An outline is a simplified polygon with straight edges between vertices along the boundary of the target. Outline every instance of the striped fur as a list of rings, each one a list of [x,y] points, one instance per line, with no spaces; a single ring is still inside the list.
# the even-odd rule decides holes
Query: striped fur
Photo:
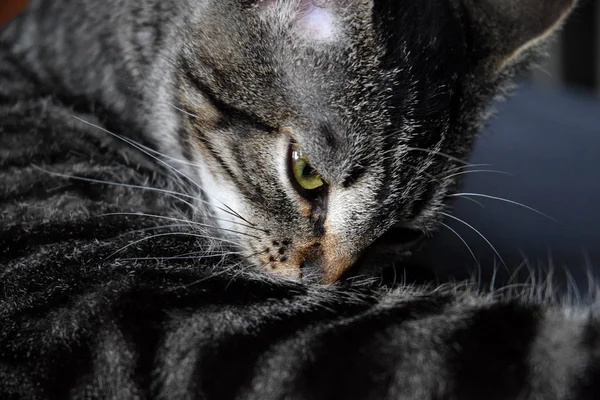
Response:
[[[193,260],[170,258],[211,247],[215,253],[224,249],[199,237],[165,236],[143,241],[114,255],[119,248],[164,230],[139,231],[157,226],[156,220],[140,217],[104,216],[100,214],[131,211],[182,217],[188,211],[168,196],[157,192],[62,178],[34,167],[80,177],[106,180],[170,190],[174,184],[156,164],[130,146],[72,118],[72,114],[110,126],[112,118],[96,109],[97,118],[38,91],[4,55],[0,61],[0,206],[2,221],[0,228],[0,399],[147,399],[317,399],[321,398],[376,399],[593,399],[600,396],[599,319],[593,308],[546,304],[518,297],[511,299],[495,298],[458,287],[437,288],[401,287],[388,292],[372,287],[314,287],[227,268],[239,262],[234,256],[198,257]]]
[[[600,397],[600,323],[595,302],[574,305],[539,300],[529,292],[506,296],[485,294],[470,285],[376,287],[372,282],[349,282],[328,287],[273,277],[252,268],[235,235],[226,235],[198,204],[208,200],[179,173],[196,174],[182,159],[176,171],[152,149],[179,157],[190,151],[180,139],[190,138],[184,122],[174,121],[158,100],[169,101],[168,84],[148,88],[161,64],[160,47],[182,22],[176,18],[182,3],[114,1],[129,12],[113,12],[90,3],[34,1],[30,12],[0,34],[0,339],[0,398],[5,399],[326,399],[592,399]],[[153,129],[178,132],[175,141],[148,134],[147,115],[155,117]],[[216,124],[210,105],[203,104],[203,118],[187,120],[204,128]],[[81,41],[70,46],[52,41],[75,30]],[[77,5],[86,18],[73,20],[61,7]],[[349,185],[366,172],[357,170],[342,178]],[[139,59],[121,57],[137,46]],[[152,92],[157,103],[148,105],[145,92]],[[110,23],[86,25],[89,18]],[[480,115],[468,124],[473,129],[480,121]],[[171,105],[185,109],[183,99]]]
[[[127,137],[138,131],[179,170],[199,184],[195,196],[230,240],[236,240],[254,267],[298,279],[331,283],[372,264],[384,265],[379,247],[382,238],[395,238],[395,248],[388,252],[386,264],[410,250],[410,242],[435,230],[451,195],[477,132],[488,117],[490,100],[503,93],[516,73],[526,67],[574,4],[574,0],[481,0],[434,0],[423,3],[411,0],[296,0],[266,1],[214,0],[141,1],[111,0],[100,4],[87,0],[32,1],[26,13],[1,32],[0,39],[45,90],[72,102],[100,105],[121,119],[113,128]],[[328,186],[310,195],[298,189],[290,175],[289,161],[292,141],[296,142]],[[247,227],[230,221],[231,210],[244,218]]]
[[[146,230],[162,224],[140,216],[98,216],[107,213],[132,211],[180,217],[190,212],[162,193],[62,178],[34,167],[84,178],[101,179],[164,189],[175,189],[165,173],[137,151],[70,117],[73,113],[87,120],[94,117],[64,106],[60,101],[31,92],[32,98],[9,102],[3,96],[0,109],[0,187],[2,215],[0,257],[0,399],[322,399],[593,399],[600,395],[600,322],[594,308],[544,303],[529,299],[527,295],[502,298],[479,294],[467,285],[433,288],[409,286],[388,290],[365,285],[328,287],[278,280],[254,272],[228,268],[241,261],[234,256],[217,255],[225,249],[205,239],[183,235],[194,231],[187,228]],[[189,260],[180,255],[205,249],[205,256]],[[181,235],[150,238],[152,234],[169,232]],[[142,241],[115,254],[119,249],[138,240]],[[3,75],[8,64],[2,59]]]

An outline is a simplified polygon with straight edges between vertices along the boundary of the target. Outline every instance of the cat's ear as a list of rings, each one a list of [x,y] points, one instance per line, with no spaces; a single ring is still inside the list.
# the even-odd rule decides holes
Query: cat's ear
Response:
[[[472,39],[477,57],[488,67],[499,70],[508,65],[526,51],[538,45],[560,26],[562,22],[575,5],[576,0],[461,0],[472,28]]]

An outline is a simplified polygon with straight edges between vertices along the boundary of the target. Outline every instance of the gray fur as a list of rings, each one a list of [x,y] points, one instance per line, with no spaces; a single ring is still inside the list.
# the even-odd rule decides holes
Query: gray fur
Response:
[[[268,255],[291,258],[296,248],[330,240],[315,233],[314,214],[325,214],[325,236],[337,228],[336,252],[349,257],[342,266],[326,252],[316,259],[318,280],[332,281],[387,228],[398,222],[420,230],[434,229],[445,198],[456,182],[442,177],[468,152],[474,136],[488,114],[488,101],[499,93],[536,48],[528,46],[554,19],[497,47],[499,24],[468,24],[490,10],[468,2],[404,2],[406,18],[392,14],[408,26],[391,39],[397,42],[392,53],[368,1],[335,1],[341,30],[307,34],[321,42],[305,44],[291,33],[311,26],[309,20],[295,26],[291,4],[220,1],[33,1],[27,13],[0,33],[0,314],[0,396],[4,398],[313,399],[574,399],[599,397],[599,326],[596,310],[582,305],[553,304],[539,287],[512,298],[482,294],[467,285],[402,287],[390,290],[365,284],[341,288],[287,281],[244,269],[246,256],[269,245]],[[308,208],[286,179],[287,127],[332,189],[327,210]],[[465,68],[453,69],[460,58],[438,45],[447,29],[456,30]],[[217,236],[209,224],[223,212],[237,231]],[[227,184],[237,199],[223,199],[243,215],[233,215],[213,197]],[[517,2],[508,14],[525,24],[537,15],[515,13]],[[449,11],[436,27],[424,23],[440,10]],[[190,224],[189,228],[157,227],[157,220]],[[435,184],[433,194],[414,210],[429,183]],[[345,181],[356,165],[365,167],[355,180]],[[468,29],[481,33],[481,43],[469,41]],[[292,261],[288,273],[297,277],[299,260]],[[418,143],[434,136],[436,140],[419,150]],[[244,255],[236,254],[226,240],[233,240]],[[328,141],[319,121],[332,127]],[[202,178],[203,191],[188,183]],[[268,266],[263,259],[253,258],[254,265]],[[546,0],[565,9],[570,3]],[[214,172],[216,188],[207,187]],[[115,126],[125,137],[109,133]],[[223,179],[225,166],[234,174]],[[301,10],[313,10],[302,1]]]
[[[256,266],[279,274],[328,282],[336,281],[370,251],[377,239],[394,226],[427,234],[436,229],[448,195],[454,190],[456,178],[448,178],[469,153],[473,139],[489,114],[488,103],[505,89],[517,71],[528,65],[545,38],[573,6],[573,1],[520,2],[437,0],[425,4],[416,2],[326,0],[317,3],[298,1],[180,0],[166,3],[158,0],[131,1],[33,0],[26,14],[3,31],[0,37],[14,55],[31,67],[36,79],[56,95],[98,103],[119,117],[128,131],[117,133],[151,138],[166,160],[204,189],[190,188],[192,194],[212,205],[209,210],[227,237],[237,241]],[[329,186],[316,203],[307,200],[290,181],[287,164],[290,133]],[[319,37],[306,14],[319,20],[331,20],[333,28]],[[247,226],[225,221],[230,218],[223,206],[242,216]]]

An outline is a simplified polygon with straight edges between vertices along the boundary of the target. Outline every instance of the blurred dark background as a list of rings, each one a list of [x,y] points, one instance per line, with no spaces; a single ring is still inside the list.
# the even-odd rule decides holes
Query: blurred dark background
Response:
[[[565,289],[569,285],[583,292],[587,289],[587,274],[590,270],[600,279],[600,0],[584,0],[549,49],[549,59],[529,76],[524,77],[521,86],[510,100],[497,105],[497,114],[480,140],[470,161],[476,164],[488,164],[471,170],[490,169],[506,173],[476,172],[466,174],[461,192],[488,195],[521,203],[551,217],[545,217],[522,206],[477,195],[455,201],[454,215],[470,225],[451,219],[444,221],[450,228],[442,228],[438,235],[420,253],[418,263],[425,261],[439,275],[461,278],[478,270],[476,264],[463,239],[475,255],[484,281],[491,278],[496,264],[498,284],[506,283],[515,271],[520,269],[516,281],[527,281],[532,270],[541,275],[551,266]]]
[[[600,0],[582,0],[557,39],[550,48],[548,60],[535,73],[532,78],[535,83],[554,88],[569,87],[582,90],[600,96]]]

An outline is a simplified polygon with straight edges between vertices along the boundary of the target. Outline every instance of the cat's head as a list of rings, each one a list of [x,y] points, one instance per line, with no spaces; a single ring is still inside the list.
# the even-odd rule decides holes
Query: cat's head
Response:
[[[199,165],[198,171],[218,224],[241,245],[252,263],[275,273],[333,283],[368,252],[386,248],[402,254],[419,235],[435,229],[446,199],[455,186],[455,178],[487,113],[488,104],[516,71],[526,65],[538,44],[559,23],[575,3],[570,0],[204,0],[183,36],[183,45],[177,60],[181,72],[178,84],[179,105],[186,110],[184,128],[190,156]]]

